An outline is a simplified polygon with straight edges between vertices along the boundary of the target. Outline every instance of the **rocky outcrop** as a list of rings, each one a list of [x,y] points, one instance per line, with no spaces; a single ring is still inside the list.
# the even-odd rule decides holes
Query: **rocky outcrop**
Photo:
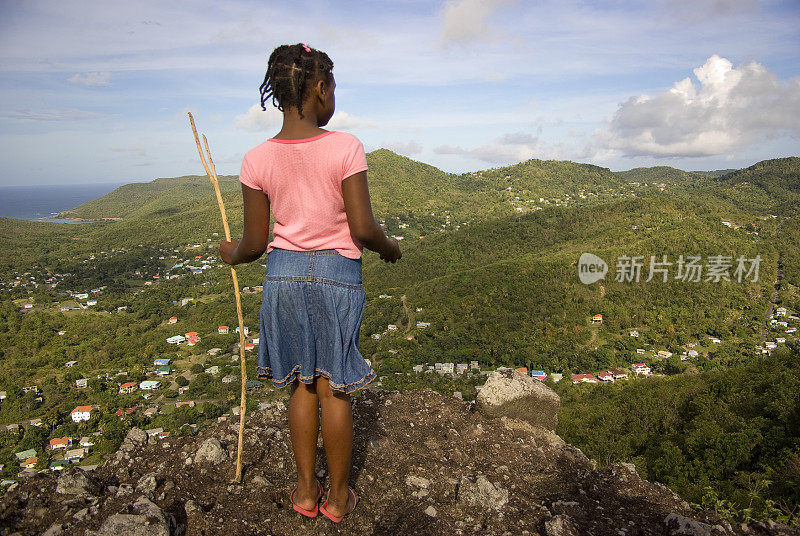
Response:
[[[516,370],[509,369],[491,373],[478,395],[476,401],[476,407],[482,413],[490,417],[499,417],[503,416],[526,421],[536,426],[549,430],[555,430],[557,423],[557,415],[560,404],[560,398],[554,391],[541,382]]]
[[[285,405],[281,402],[247,415],[243,457],[243,483],[234,484],[238,423],[217,423],[195,437],[170,437],[153,444],[140,441],[142,435],[132,431],[125,451],[86,475],[77,468],[59,475],[36,475],[8,492],[0,502],[0,535],[88,535],[231,536],[316,534],[357,536],[378,535],[414,535],[627,536],[695,534],[764,536],[800,535],[799,531],[771,521],[729,524],[712,512],[696,512],[666,487],[642,479],[632,464],[616,464],[600,469],[576,447],[567,444],[553,432],[518,419],[486,417],[471,404],[427,390],[400,392],[368,390],[353,398],[354,429],[352,485],[361,498],[357,509],[336,526],[323,516],[309,520],[292,510],[288,495],[296,483]],[[321,446],[316,475],[327,489],[327,471]]]

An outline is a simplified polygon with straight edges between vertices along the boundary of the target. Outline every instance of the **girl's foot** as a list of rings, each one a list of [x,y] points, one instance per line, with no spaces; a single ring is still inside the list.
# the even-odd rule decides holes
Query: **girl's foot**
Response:
[[[329,489],[328,496],[324,504],[320,506],[320,511],[327,517],[336,523],[340,522],[343,518],[354,510],[358,502],[358,498],[353,490],[348,487],[348,491],[347,500],[335,502],[331,499]]]
[[[292,492],[290,498],[296,510],[305,515],[310,515],[306,512],[312,513],[315,517],[318,502],[324,492],[321,485],[317,480],[312,487],[306,488],[299,486]]]

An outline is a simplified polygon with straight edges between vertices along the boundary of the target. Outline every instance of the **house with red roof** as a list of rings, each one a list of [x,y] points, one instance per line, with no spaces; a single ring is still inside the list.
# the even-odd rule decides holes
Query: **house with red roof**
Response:
[[[602,381],[607,382],[611,382],[615,381],[613,375],[609,372],[601,372],[597,374],[597,378]]]
[[[581,382],[592,383],[597,383],[598,379],[591,374],[572,374],[571,377],[573,384],[576,384]]]
[[[134,392],[138,387],[138,382],[127,382],[119,385],[119,394],[126,394]]]
[[[219,326],[218,329],[218,334],[228,334],[229,332],[229,327],[227,326]]]
[[[72,441],[72,437],[68,436],[63,436],[65,437],[51,439],[49,442],[50,448],[51,450],[64,449],[71,445]]]
[[[73,422],[88,421],[91,417],[91,411],[93,410],[93,406],[89,405],[83,406],[78,406],[72,410],[70,414]]]
[[[134,407],[130,407],[128,408],[122,409],[118,409],[115,413],[115,415],[119,417],[122,420],[124,420],[126,416],[127,416],[134,412],[136,408]]]

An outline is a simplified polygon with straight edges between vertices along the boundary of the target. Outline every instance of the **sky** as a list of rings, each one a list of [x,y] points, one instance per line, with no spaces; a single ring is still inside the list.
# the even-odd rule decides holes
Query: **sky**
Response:
[[[796,0],[619,0],[597,1],[554,0],[336,1],[325,0],[265,1],[69,1],[1,0],[0,17],[0,186],[147,181],[160,177],[203,174],[186,113],[191,110],[200,132],[207,136],[219,174],[238,174],[244,153],[279,131],[282,114],[275,109],[261,110],[259,90],[270,52],[278,45],[302,42],[327,53],[335,64],[337,110],[328,128],[356,134],[368,152],[383,147],[450,172],[461,173],[517,163],[532,158],[593,163],[615,171],[662,164],[688,170],[743,168],[765,159],[800,155],[800,3]]]

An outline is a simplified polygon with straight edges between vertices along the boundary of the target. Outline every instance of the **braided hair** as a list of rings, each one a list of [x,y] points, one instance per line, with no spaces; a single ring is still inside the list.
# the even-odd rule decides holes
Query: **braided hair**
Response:
[[[327,54],[300,43],[295,45],[282,45],[276,48],[270,55],[264,80],[260,87],[262,110],[266,110],[265,103],[271,97],[273,105],[283,112],[285,107],[296,107],[301,118],[303,101],[307,91],[318,80],[330,81],[333,67],[333,63]]]

